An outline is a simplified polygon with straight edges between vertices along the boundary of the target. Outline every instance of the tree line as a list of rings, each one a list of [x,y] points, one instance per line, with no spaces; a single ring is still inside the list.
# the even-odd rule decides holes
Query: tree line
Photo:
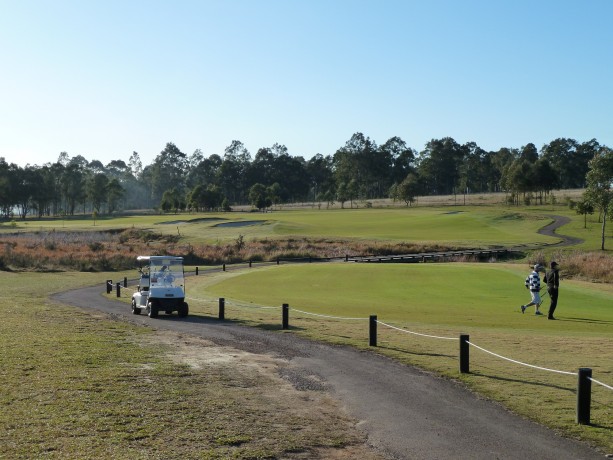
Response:
[[[501,148],[496,151],[486,151],[473,142],[461,144],[449,137],[430,140],[419,153],[399,137],[393,137],[380,145],[358,131],[332,155],[318,154],[307,160],[300,156],[292,156],[283,144],[260,148],[253,157],[241,141],[233,141],[221,155],[215,154],[205,157],[200,149],[188,155],[169,142],[151,164],[143,166],[138,153],[133,151],[127,163],[119,158],[105,165],[97,160],[89,161],[80,155],[72,157],[63,151],[56,162],[22,167],[8,163],[0,156],[0,213],[3,218],[70,215],[77,213],[109,213],[129,209],[157,209],[161,211],[195,210],[200,211],[230,209],[235,205],[250,204],[261,210],[281,203],[304,202],[336,203],[353,205],[353,201],[389,197],[411,205],[419,196],[500,192],[506,192],[510,203],[541,202],[555,189],[585,187],[590,161],[600,152],[611,150],[594,139],[583,143],[567,138],[556,139],[538,149],[532,142],[520,148]]]

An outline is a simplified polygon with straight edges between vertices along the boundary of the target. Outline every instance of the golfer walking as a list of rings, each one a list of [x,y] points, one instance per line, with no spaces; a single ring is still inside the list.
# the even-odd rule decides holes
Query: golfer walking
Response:
[[[550,264],[550,271],[545,274],[545,279],[547,286],[547,291],[550,297],[550,305],[548,313],[548,319],[551,320],[557,319],[553,315],[555,310],[557,306],[558,295],[559,281],[559,268],[558,264],[554,260]]]
[[[544,267],[539,264],[536,264],[533,271],[529,274],[525,281],[525,287],[530,290],[531,296],[531,302],[525,305],[521,305],[522,314],[524,313],[527,307],[534,305],[535,307],[535,315],[542,315],[539,309],[542,302],[539,294],[541,289],[540,277],[538,272],[544,270]]]

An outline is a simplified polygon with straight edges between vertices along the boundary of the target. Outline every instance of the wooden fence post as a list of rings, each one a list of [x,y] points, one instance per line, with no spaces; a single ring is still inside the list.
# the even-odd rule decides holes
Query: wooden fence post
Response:
[[[369,319],[369,345],[375,347],[377,346],[377,315],[371,315]]]
[[[469,335],[463,333],[460,337],[460,352],[459,361],[460,373],[469,373]]]
[[[225,298],[219,298],[219,318],[220,320],[224,320],[225,318]]]
[[[282,329],[286,330],[289,329],[289,305],[285,303],[285,304],[282,305]]]
[[[591,384],[592,368],[580,368],[578,372],[577,402],[577,424],[589,425],[590,423],[591,390]]]

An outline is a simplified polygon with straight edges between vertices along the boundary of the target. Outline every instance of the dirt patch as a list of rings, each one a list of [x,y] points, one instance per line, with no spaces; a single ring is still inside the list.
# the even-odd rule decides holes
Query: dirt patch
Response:
[[[287,420],[308,420],[307,426],[301,428],[310,431],[326,431],[331,420],[343,422],[348,437],[354,439],[351,444],[340,447],[325,447],[315,446],[307,451],[286,453],[280,458],[289,459],[325,459],[342,460],[359,458],[366,460],[383,459],[364,442],[364,435],[358,431],[356,421],[349,418],[334,399],[325,391],[325,385],[319,381],[319,376],[297,376],[291,365],[287,360],[265,354],[252,353],[227,346],[221,347],[208,340],[170,331],[157,331],[141,338],[141,345],[148,347],[160,347],[169,360],[189,367],[206,375],[214,375],[216,370],[231,370],[230,374],[238,375],[252,383],[250,390],[256,390],[259,407],[254,408],[254,392],[250,392],[251,409],[261,411],[264,417],[267,411],[278,411],[282,409],[292,416]],[[282,417],[275,425],[279,432],[297,430],[296,426],[290,423],[284,424]]]

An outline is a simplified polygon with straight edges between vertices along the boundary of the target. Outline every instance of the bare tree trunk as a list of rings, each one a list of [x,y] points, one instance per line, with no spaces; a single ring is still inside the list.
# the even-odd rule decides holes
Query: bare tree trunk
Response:
[[[605,231],[607,214],[607,210],[606,207],[603,211],[602,227],[601,242],[601,250],[605,250]]]

